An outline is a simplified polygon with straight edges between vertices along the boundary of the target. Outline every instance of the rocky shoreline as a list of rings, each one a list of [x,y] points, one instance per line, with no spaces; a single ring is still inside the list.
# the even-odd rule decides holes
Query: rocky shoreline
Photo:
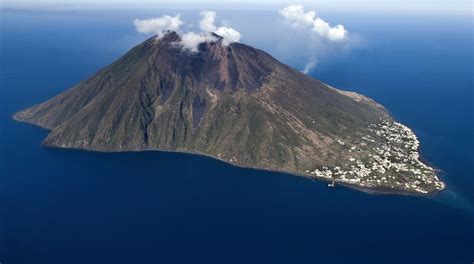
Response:
[[[112,153],[141,152],[153,151],[164,152],[182,153],[184,154],[204,156],[213,159],[218,160],[236,167],[282,173],[303,177],[308,179],[331,183],[334,179],[335,186],[342,186],[369,194],[384,195],[406,195],[423,196],[436,194],[444,189],[444,183],[442,188],[436,190],[431,192],[419,192],[406,189],[402,189],[379,186],[365,186],[354,183],[342,181],[341,180],[328,177],[322,177],[317,175],[292,171],[278,170],[258,167],[241,165],[231,161],[211,155],[197,151],[181,150],[151,149],[145,149],[132,151],[132,150],[125,151],[117,150],[118,151],[110,150],[106,150],[108,151],[83,148],[54,146],[43,144],[41,146],[55,149],[90,152]],[[24,121],[15,116],[13,118],[15,121],[22,122],[50,131],[50,130],[35,123]],[[437,173],[434,169],[433,173]]]

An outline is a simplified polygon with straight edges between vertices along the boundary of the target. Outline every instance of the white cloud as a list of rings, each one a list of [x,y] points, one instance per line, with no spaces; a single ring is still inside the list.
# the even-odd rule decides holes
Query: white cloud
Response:
[[[309,53],[307,57],[309,58],[307,63],[301,72],[307,74],[316,68],[317,57],[322,54],[342,48],[349,46],[349,35],[342,24],[331,27],[328,23],[318,16],[314,10],[306,11],[302,5],[291,5],[284,8],[279,11],[281,17],[294,28],[305,35],[299,40],[307,47],[305,52]],[[340,43],[340,45],[333,45],[329,43]]]
[[[204,10],[200,12],[201,18],[199,22],[199,27],[202,33],[188,32],[182,35],[181,40],[179,44],[185,49],[189,50],[192,52],[197,52],[199,44],[205,42],[217,41],[217,38],[212,35],[212,32],[222,37],[222,45],[228,45],[231,43],[240,41],[241,35],[238,31],[232,28],[225,26],[217,27],[215,23],[217,15],[216,12]]]
[[[193,32],[189,32],[182,35],[181,40],[179,43],[184,49],[187,49],[193,52],[197,52],[198,51],[198,47],[200,43],[211,41],[216,41],[216,38],[209,34],[197,34]]]
[[[212,41],[217,41],[216,37],[211,34],[214,33],[222,37],[222,45],[228,45],[231,43],[240,41],[241,35],[239,31],[227,26],[216,27],[215,23],[217,15],[216,12],[204,10],[200,14],[201,18],[199,22],[199,26],[202,32],[201,33],[189,32],[182,34],[181,40],[178,44],[184,48],[196,53],[200,43]],[[164,31],[170,30],[171,31],[178,31],[184,23],[180,18],[179,14],[175,16],[163,15],[165,16],[143,20],[135,19],[134,24],[138,32],[147,34],[150,33],[157,34],[159,38],[163,35]]]
[[[332,41],[339,42],[345,40],[347,37],[348,32],[345,29],[343,25],[338,25],[332,28],[329,24],[319,17],[317,15],[315,11],[311,11],[305,12],[303,5],[291,5],[287,7],[280,10],[280,15],[294,27],[302,29],[307,29],[314,33],[315,33]]]
[[[168,30],[173,31],[178,31],[184,22],[180,18],[180,14],[173,16],[165,15],[161,17],[147,19],[143,20],[135,19],[134,22],[135,27],[138,32],[148,34],[150,33],[157,34],[160,38],[163,34],[163,32]]]
[[[212,32],[216,31],[215,21],[216,15],[216,13],[217,12],[204,10],[200,12],[201,19],[199,23],[200,29],[204,32]]]
[[[224,45],[228,45],[231,43],[240,41],[241,36],[240,32],[239,32],[232,28],[226,27],[220,27],[214,32],[218,35],[222,37],[223,37],[223,43]]]
[[[216,27],[215,23],[216,17],[216,12],[204,10],[200,13],[201,19],[199,24],[202,31],[208,33],[214,33],[222,37],[224,46],[234,42],[239,42],[241,37],[241,33],[234,29],[230,27],[226,26]]]

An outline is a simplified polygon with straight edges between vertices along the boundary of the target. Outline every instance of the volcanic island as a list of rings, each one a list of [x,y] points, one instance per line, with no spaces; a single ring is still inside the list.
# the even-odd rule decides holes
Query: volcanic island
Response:
[[[16,113],[13,119],[39,126],[51,131],[42,144],[48,147],[79,149],[108,152],[158,150],[193,153],[210,156],[238,166],[283,172],[315,179],[320,179],[366,191],[405,194],[432,194],[441,190],[446,186],[439,178],[436,170],[420,159],[419,151],[420,143],[411,129],[395,120],[382,105],[363,95],[334,88],[280,62],[265,52],[241,43],[226,43],[216,34],[209,40],[200,44],[197,51],[186,50],[180,44],[181,36],[173,30],[159,37],[154,36],[135,47],[117,60],[71,88],[44,102]]]

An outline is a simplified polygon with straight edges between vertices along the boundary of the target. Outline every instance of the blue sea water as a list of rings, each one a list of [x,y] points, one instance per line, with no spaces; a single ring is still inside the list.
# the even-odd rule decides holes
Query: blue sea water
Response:
[[[422,156],[441,170],[448,189],[433,197],[415,197],[391,195],[372,195],[341,187],[328,189],[325,183],[284,174],[240,168],[206,157],[185,154],[154,152],[130,153],[101,153],[52,149],[39,147],[48,131],[33,126],[13,121],[11,117],[18,110],[46,100],[92,74],[115,59],[146,37],[134,33],[132,19],[160,15],[163,10],[54,10],[2,9],[0,17],[0,261],[7,264],[20,263],[472,263],[474,259],[474,109],[472,16],[398,14],[326,13],[328,21],[338,21],[360,37],[360,44],[343,52],[328,51],[329,55],[318,57],[318,66],[311,74],[333,86],[362,93],[385,105],[397,119],[414,129],[422,144]],[[244,34],[242,41],[267,51],[290,65],[301,69],[308,59],[296,47],[290,55],[275,43],[279,35],[272,30],[264,30],[278,18],[276,11],[234,11],[218,12]],[[196,11],[180,10],[183,16],[196,17]]]

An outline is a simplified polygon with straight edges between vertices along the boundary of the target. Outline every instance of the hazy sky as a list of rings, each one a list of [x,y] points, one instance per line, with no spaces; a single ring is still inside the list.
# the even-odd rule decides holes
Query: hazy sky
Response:
[[[27,7],[39,6],[72,7],[100,6],[103,7],[120,7],[127,6],[140,7],[145,5],[158,7],[163,6],[177,8],[200,8],[204,7],[211,8],[243,8],[241,9],[263,8],[293,4],[302,4],[308,7],[313,7],[346,11],[370,10],[375,9],[393,12],[459,12],[472,15],[472,0],[369,0],[354,1],[346,0],[319,0],[315,1],[305,0],[294,1],[280,0],[239,0],[235,1],[209,0],[141,0],[136,1],[130,0],[104,0],[100,1],[94,0],[0,0],[0,6],[6,7],[17,6]]]

